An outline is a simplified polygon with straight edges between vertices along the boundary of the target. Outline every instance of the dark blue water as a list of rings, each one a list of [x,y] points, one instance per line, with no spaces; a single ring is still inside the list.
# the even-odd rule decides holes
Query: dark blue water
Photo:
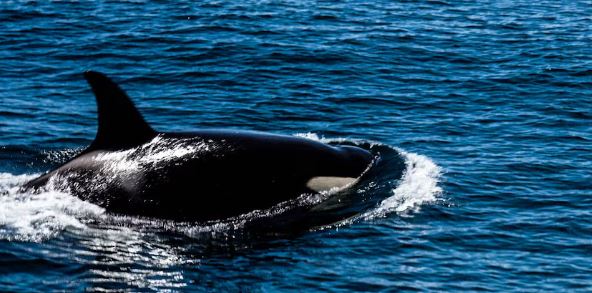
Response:
[[[181,4],[176,1],[96,1],[3,1],[0,10],[0,291],[90,290],[95,291],[290,291],[592,291],[592,3],[588,1],[373,1],[238,1],[217,1]],[[19,185],[67,160],[91,142],[96,130],[95,101],[80,73],[89,69],[105,72],[124,87],[148,120],[159,131],[181,131],[209,127],[259,130],[362,145],[382,153],[392,162],[359,195],[363,202],[371,192],[375,201],[330,223],[310,225],[306,230],[244,235],[245,223],[255,225],[259,222],[242,219],[201,225],[180,224],[108,214],[101,208],[56,191],[34,195],[17,192]]]

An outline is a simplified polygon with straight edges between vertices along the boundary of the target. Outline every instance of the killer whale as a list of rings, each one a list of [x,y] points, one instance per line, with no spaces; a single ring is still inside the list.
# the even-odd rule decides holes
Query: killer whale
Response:
[[[22,191],[37,191],[49,188],[64,190],[80,198],[105,208],[108,212],[187,221],[204,221],[232,217],[255,210],[265,209],[308,193],[317,193],[351,186],[371,167],[375,159],[368,151],[354,146],[336,146],[300,137],[250,131],[207,129],[183,133],[156,132],[144,119],[126,93],[115,83],[104,74],[94,71],[88,71],[83,74],[96,98],[98,117],[98,128],[95,139],[87,148],[63,165],[28,182],[21,187]]]

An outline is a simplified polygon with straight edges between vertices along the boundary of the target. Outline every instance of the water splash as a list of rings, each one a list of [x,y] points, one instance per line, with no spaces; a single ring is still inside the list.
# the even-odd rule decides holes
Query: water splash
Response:
[[[440,180],[441,172],[441,168],[434,163],[431,159],[425,156],[407,152],[399,149],[399,151],[406,161],[406,169],[401,179],[398,184],[392,191],[392,196],[385,199],[374,209],[362,214],[360,218],[367,219],[371,219],[379,217],[383,217],[393,212],[402,215],[406,215],[412,211],[416,211],[423,205],[435,202],[442,193],[442,189],[438,184]]]
[[[117,172],[136,171],[141,168],[146,167],[153,167],[157,164],[170,161],[188,158],[195,158],[201,154],[206,153],[217,147],[213,142],[207,142],[203,140],[193,138],[181,139],[169,139],[159,135],[147,143],[135,148],[128,150],[96,154],[93,159],[104,164],[106,168]]]
[[[38,175],[15,175],[7,173],[0,173],[0,239],[37,242],[54,237],[63,230],[71,228],[76,229],[82,229],[86,227],[82,219],[93,217],[100,217],[105,212],[102,208],[74,197],[66,193],[55,191],[48,191],[36,194],[18,192],[18,187]]]
[[[105,222],[117,221],[117,216],[107,216],[104,209],[98,206],[82,200],[70,194],[70,188],[76,188],[76,183],[70,182],[70,175],[76,178],[76,174],[69,174],[52,176],[45,189],[39,193],[31,193],[19,191],[20,186],[38,176],[39,174],[14,175],[9,173],[0,173],[0,239],[37,242],[54,237],[66,229],[88,229],[85,223],[91,220],[99,220]],[[130,181],[132,175],[144,168],[157,168],[165,162],[188,159],[209,151],[217,146],[210,142],[191,139],[179,139],[171,140],[161,136],[157,136],[151,141],[141,146],[130,150],[97,154],[92,159],[100,163],[105,170],[113,171],[119,175],[108,180]],[[98,180],[93,180],[85,183],[101,189],[102,184],[109,184]]]

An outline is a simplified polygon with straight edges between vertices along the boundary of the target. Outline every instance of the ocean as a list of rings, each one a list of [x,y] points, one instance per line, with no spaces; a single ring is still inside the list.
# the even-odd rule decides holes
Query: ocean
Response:
[[[358,291],[387,292],[479,291],[500,292],[592,292],[592,1],[202,1],[6,1],[0,2],[0,291],[27,292],[68,291],[120,292],[125,291],[273,292]],[[148,122],[159,131],[188,131],[205,128],[223,128],[260,131],[299,136],[330,143],[360,145],[385,159],[370,182],[358,186],[342,206],[347,212],[321,211],[295,221],[306,228],[252,232],[271,223],[281,226],[286,206],[206,223],[183,223],[115,214],[63,192],[52,190],[37,194],[18,191],[22,184],[74,157],[94,139],[97,121],[95,98],[81,75],[86,69],[107,73],[126,90]],[[200,193],[197,185],[195,196],[216,196]]]

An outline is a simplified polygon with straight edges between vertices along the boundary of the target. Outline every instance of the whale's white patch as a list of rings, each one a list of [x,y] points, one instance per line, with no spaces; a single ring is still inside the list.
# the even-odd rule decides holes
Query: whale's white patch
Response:
[[[355,183],[357,180],[357,178],[349,177],[340,177],[322,176],[314,177],[309,180],[306,185],[309,188],[317,192],[325,192],[337,189],[338,190],[348,187]]]

